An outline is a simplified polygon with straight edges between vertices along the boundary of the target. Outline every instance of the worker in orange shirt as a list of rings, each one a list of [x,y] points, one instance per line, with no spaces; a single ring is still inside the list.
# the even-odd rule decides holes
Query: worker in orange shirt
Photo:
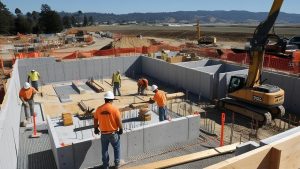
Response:
[[[148,85],[148,80],[146,78],[142,77],[138,80],[137,86],[138,84],[138,94],[145,95],[145,89],[147,89]]]
[[[156,102],[159,109],[159,121],[162,121],[167,120],[166,109],[166,105],[167,101],[165,92],[161,90],[158,90],[158,87],[156,85],[152,85],[151,88],[151,89],[155,94],[153,98],[154,99],[150,98],[149,103],[153,104],[154,103]]]
[[[20,100],[21,100],[25,110],[25,114],[26,120],[24,120],[24,124],[25,126],[27,122],[31,123],[32,122],[32,118],[31,118],[34,114],[34,99],[33,101],[34,95],[38,92],[34,89],[36,88],[31,87],[31,85],[27,82],[25,82],[23,88],[20,90],[19,95]],[[28,107],[30,110],[30,115],[28,115],[28,110],[27,112]]]
[[[110,91],[108,91],[104,96],[105,103],[101,106],[97,108],[96,112],[94,114],[94,132],[95,134],[99,134],[101,130],[101,136],[102,156],[103,168],[108,169],[109,165],[109,159],[108,148],[110,142],[114,150],[114,158],[115,168],[119,168],[120,164],[120,136],[123,132],[121,114],[118,108],[112,105],[114,99],[114,94]]]

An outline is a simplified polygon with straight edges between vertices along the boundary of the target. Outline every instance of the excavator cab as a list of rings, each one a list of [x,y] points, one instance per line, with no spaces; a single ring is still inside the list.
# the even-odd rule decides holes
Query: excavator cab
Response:
[[[245,85],[247,77],[246,75],[234,75],[236,76],[232,76],[230,80],[230,82],[228,88],[228,93],[231,93],[243,88]]]

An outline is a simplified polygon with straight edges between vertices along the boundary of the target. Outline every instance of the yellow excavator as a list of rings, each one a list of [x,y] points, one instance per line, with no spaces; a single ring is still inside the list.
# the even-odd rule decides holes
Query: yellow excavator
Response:
[[[283,106],[284,98],[284,90],[283,90],[277,86],[267,84],[263,84],[261,80],[261,76],[263,65],[264,55],[266,46],[268,42],[269,32],[273,26],[276,20],[283,2],[283,0],[274,0],[272,7],[266,20],[260,23],[256,29],[254,33],[253,37],[250,42],[250,59],[248,75],[238,75],[232,76],[229,83],[228,92],[228,97],[219,100],[218,105],[220,108],[224,108],[251,118],[260,122],[264,124],[270,124],[273,118],[279,117],[285,115],[285,110]]]

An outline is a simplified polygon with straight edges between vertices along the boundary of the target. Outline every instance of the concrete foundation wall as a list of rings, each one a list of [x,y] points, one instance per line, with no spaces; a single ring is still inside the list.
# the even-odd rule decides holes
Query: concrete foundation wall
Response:
[[[38,71],[41,75],[42,79],[45,83],[49,83],[67,81],[85,79],[87,79],[92,77],[96,79],[106,78],[110,78],[115,71],[120,70],[121,74],[124,74],[128,76],[132,76],[135,74],[140,74],[141,70],[141,65],[139,57],[116,57],[112,58],[101,57],[97,58],[76,60],[60,62],[56,62],[54,58],[43,58],[33,59],[19,60],[20,63],[18,67],[20,72],[22,72],[20,75],[20,81],[22,85],[27,79],[27,74],[33,69]]]
[[[188,91],[188,92],[196,94],[208,99],[212,99],[213,93],[213,73],[199,71],[195,69],[188,67],[180,66],[177,64],[170,64],[161,60],[146,57],[142,57],[142,73],[146,74],[160,81],[172,86],[176,88],[180,88]],[[193,63],[194,67],[199,67],[199,65],[205,65],[208,61],[198,61]]]
[[[11,77],[8,81],[7,85],[7,89],[5,98],[1,106],[0,117],[0,169],[13,169],[17,167],[17,160],[19,149],[19,133],[20,119],[21,105],[19,100],[18,95],[20,89],[19,74],[17,67],[18,67],[18,61],[16,61]]]
[[[124,132],[121,136],[121,159],[125,159],[125,161],[129,157],[140,155],[146,152],[149,152],[166,148],[174,144],[188,141],[194,139],[198,137],[200,133],[199,128],[199,121],[200,115],[190,115],[190,116],[174,119],[171,121],[166,121],[151,125],[143,127],[136,128],[128,132]],[[74,143],[71,145],[66,145],[63,147],[56,141],[55,146],[56,147],[52,146],[54,154],[57,165],[60,169],[72,169],[70,168],[80,169],[97,166],[102,164],[101,143],[100,138],[89,140],[83,140],[79,142]],[[109,146],[110,162],[113,163],[113,150],[111,146]],[[54,131],[49,131],[50,134],[55,136],[55,132],[53,126],[50,124],[48,128]]]

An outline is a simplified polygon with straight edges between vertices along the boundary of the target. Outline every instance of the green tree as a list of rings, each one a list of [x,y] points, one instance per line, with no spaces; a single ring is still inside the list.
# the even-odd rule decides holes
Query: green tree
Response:
[[[0,34],[11,34],[15,33],[14,30],[14,20],[13,16],[2,2],[0,0]]]
[[[62,20],[64,28],[71,28],[71,18],[70,17],[66,15],[66,16],[63,17]]]
[[[92,17],[91,15],[88,19],[88,21],[89,25],[93,25],[94,23],[93,15]]]
[[[55,11],[51,10],[50,6],[46,4],[43,4],[41,7],[41,11],[39,21],[39,25],[41,29],[44,33],[56,33],[62,31],[63,27],[62,21],[60,15]]]
[[[26,15],[26,18],[22,13],[22,11],[18,8],[16,8],[15,11],[15,13],[17,16],[14,21],[15,25],[15,31],[23,34],[31,33],[32,29],[30,21],[30,16]]]
[[[88,24],[88,20],[86,15],[84,15],[84,17],[83,26],[87,26]]]
[[[71,25],[75,27],[77,22],[76,17],[72,15],[71,18]]]

